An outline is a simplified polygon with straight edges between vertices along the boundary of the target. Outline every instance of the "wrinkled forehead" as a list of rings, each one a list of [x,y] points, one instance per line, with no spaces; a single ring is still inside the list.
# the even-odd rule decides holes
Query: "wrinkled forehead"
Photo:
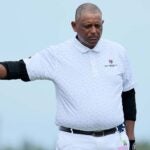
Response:
[[[100,13],[96,12],[97,13],[85,12],[87,13],[82,13],[80,17],[79,17],[77,21],[76,19],[76,23],[92,23],[93,22],[102,24],[103,20]]]
[[[88,12],[83,12],[78,19],[78,20],[90,18],[96,18],[100,20],[102,20],[102,15],[98,12],[92,12],[86,11]]]

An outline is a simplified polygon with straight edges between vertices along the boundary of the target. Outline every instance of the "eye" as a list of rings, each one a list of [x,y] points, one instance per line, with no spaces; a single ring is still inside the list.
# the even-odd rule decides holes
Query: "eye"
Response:
[[[102,24],[95,24],[95,27],[98,29],[102,29]]]
[[[92,25],[91,24],[87,24],[82,26],[86,29],[88,29],[92,27]]]

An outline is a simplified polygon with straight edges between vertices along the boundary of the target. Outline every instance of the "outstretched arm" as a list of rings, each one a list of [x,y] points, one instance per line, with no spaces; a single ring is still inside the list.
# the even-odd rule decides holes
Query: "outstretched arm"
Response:
[[[18,60],[20,61],[12,61],[0,62],[0,79],[8,80],[15,79],[20,79],[24,81],[30,81],[26,68],[26,66],[23,60]]]

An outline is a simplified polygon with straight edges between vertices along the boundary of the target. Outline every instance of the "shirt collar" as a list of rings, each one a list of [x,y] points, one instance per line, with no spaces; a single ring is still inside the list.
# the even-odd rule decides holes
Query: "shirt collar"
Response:
[[[91,49],[85,46],[75,37],[74,40],[75,47],[82,53],[84,54],[85,53],[92,52],[99,53],[100,51],[99,41],[97,44],[93,49]]]

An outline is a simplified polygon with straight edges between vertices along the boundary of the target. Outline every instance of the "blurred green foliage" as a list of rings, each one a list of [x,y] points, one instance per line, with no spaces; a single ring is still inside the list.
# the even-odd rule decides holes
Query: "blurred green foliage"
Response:
[[[33,143],[26,141],[20,146],[16,147],[7,146],[0,148],[0,150],[52,150],[53,148],[52,149],[48,149],[41,147],[43,146],[33,144]]]
[[[41,146],[33,144],[29,142],[25,142],[19,147],[14,148],[16,147],[7,146],[2,148],[0,148],[0,150],[55,150],[54,146],[53,148],[47,148],[49,149],[44,148]],[[150,150],[150,143],[137,143],[136,148],[136,150]]]
[[[136,145],[137,149],[138,150],[150,150],[150,143],[145,143],[147,142],[143,143],[137,143],[137,147]]]

